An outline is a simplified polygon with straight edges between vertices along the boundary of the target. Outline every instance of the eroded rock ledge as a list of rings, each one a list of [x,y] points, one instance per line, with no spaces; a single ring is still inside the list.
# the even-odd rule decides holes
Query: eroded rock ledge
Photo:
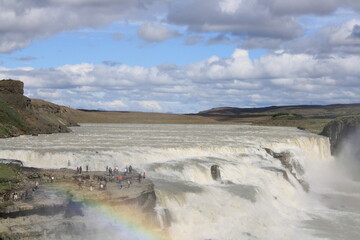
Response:
[[[89,239],[93,239],[94,234],[98,234],[97,229],[96,219],[91,213],[95,211],[100,211],[104,208],[108,211],[120,214],[135,216],[133,220],[141,224],[145,222],[157,229],[156,215],[155,211],[156,197],[154,190],[154,185],[150,179],[139,179],[137,173],[128,174],[122,177],[125,179],[122,190],[116,176],[110,177],[104,172],[85,172],[76,175],[76,171],[67,169],[49,170],[33,168],[27,168],[16,165],[17,172],[21,171],[20,180],[13,184],[12,190],[8,192],[11,200],[4,201],[4,196],[1,196],[0,211],[0,239]],[[18,193],[18,200],[13,200],[14,191]],[[131,186],[127,188],[127,178],[131,179]],[[106,184],[106,189],[100,189],[100,184]],[[39,183],[36,189],[36,182]]]

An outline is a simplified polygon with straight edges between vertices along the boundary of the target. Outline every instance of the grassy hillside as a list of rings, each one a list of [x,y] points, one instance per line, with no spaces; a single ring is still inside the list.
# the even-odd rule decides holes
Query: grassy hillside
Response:
[[[24,120],[22,116],[19,112],[9,105],[1,101],[0,102],[0,135],[3,136],[10,136],[19,131],[22,132],[26,132],[29,130],[29,126],[27,124]]]

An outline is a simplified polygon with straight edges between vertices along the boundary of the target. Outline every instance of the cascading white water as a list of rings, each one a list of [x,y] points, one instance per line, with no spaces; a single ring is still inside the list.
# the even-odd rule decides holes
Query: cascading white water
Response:
[[[310,188],[317,183],[317,175],[315,170],[334,161],[330,154],[328,139],[292,128],[262,127],[230,125],[142,125],[120,124],[88,124],[73,129],[73,133],[21,137],[1,140],[0,158],[20,159],[28,166],[52,168],[67,167],[75,168],[81,165],[89,165],[90,170],[104,170],[106,165],[123,168],[130,164],[134,167],[143,171],[154,181],[158,200],[157,210],[163,226],[168,228],[170,234],[174,240],[195,239],[316,239],[315,234],[317,230],[302,223],[313,220],[313,209],[323,209],[313,192],[305,193],[298,181],[281,163],[266,152],[263,148],[268,148],[276,152],[289,152],[293,162],[305,168],[302,179],[309,182]],[[222,182],[212,180],[209,168],[215,164],[220,167]],[[284,178],[284,171],[287,171],[288,180]]]

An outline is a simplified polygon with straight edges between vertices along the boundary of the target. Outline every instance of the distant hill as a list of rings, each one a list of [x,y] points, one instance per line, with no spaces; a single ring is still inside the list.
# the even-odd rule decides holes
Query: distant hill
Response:
[[[249,123],[257,125],[276,126],[287,126],[296,127],[316,133],[320,133],[325,125],[332,120],[341,117],[352,116],[356,116],[360,115],[360,106],[359,102],[354,104],[343,104],[321,105],[305,105],[283,106],[274,106],[258,108],[247,108],[223,107],[215,108],[199,112],[195,115],[206,117],[224,123]]]
[[[316,133],[320,133],[326,124],[339,117],[348,116],[356,116],[360,115],[360,104],[307,105],[287,106],[274,106],[259,108],[246,108],[224,107],[215,108],[203,111],[196,114],[178,114],[112,111],[84,110],[78,110],[58,105],[38,99],[30,99],[23,95],[24,91],[24,85],[21,81],[11,80],[0,80],[0,137],[17,136],[23,134],[54,133],[59,132],[69,132],[68,126],[77,126],[77,123],[132,123],[139,124],[143,123],[148,124],[249,124],[271,126],[287,126],[296,127]]]
[[[249,115],[247,114],[256,115],[272,115],[278,113],[284,112],[300,114],[306,116],[310,117],[323,118],[332,118],[341,116],[354,115],[360,115],[360,103],[354,104],[344,104],[322,105],[305,105],[283,106],[274,106],[259,108],[247,108],[225,107],[215,108],[199,112],[198,115]]]

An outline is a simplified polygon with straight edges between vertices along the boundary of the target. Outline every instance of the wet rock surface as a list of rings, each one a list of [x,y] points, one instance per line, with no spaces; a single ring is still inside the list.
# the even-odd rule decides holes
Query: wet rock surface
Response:
[[[210,171],[211,169],[211,175],[213,179],[217,181],[220,180],[221,180],[221,176],[220,167],[217,165],[212,165]]]
[[[139,178],[139,174],[135,172],[126,174],[120,172],[116,173],[112,176],[104,172],[84,172],[78,175],[75,170],[65,169],[47,169],[28,168],[22,167],[22,175],[21,186],[9,192],[10,199],[6,201],[3,195],[1,197],[0,208],[0,239],[82,239],[83,237],[93,239],[92,236],[84,235],[84,231],[88,234],[94,231],[95,227],[90,223],[86,221],[89,209],[107,207],[113,211],[128,212],[136,216],[138,221],[155,221],[156,215],[154,210],[156,202],[156,196],[154,190],[154,185],[150,179]],[[122,188],[117,176],[122,176],[123,181]],[[15,191],[18,196],[17,201],[13,198]],[[131,182],[128,188],[128,180]]]
[[[360,127],[360,116],[354,116],[352,117],[345,117],[338,119],[332,121],[325,126],[323,130],[323,131],[319,134],[324,136],[329,137],[331,148],[331,152],[334,156],[338,153],[341,143],[350,135],[356,131],[356,129]]]
[[[265,151],[274,158],[278,159],[284,167],[284,168],[288,170],[293,177],[297,180],[302,187],[305,192],[307,192],[311,189],[308,183],[300,177],[304,172],[304,170],[301,165],[297,162],[292,161],[292,158],[290,153],[289,152],[285,152],[277,153],[268,148],[265,148]],[[284,179],[290,182],[289,176],[285,170],[281,169],[271,168],[273,169],[268,169],[270,170],[279,172],[283,174]]]

